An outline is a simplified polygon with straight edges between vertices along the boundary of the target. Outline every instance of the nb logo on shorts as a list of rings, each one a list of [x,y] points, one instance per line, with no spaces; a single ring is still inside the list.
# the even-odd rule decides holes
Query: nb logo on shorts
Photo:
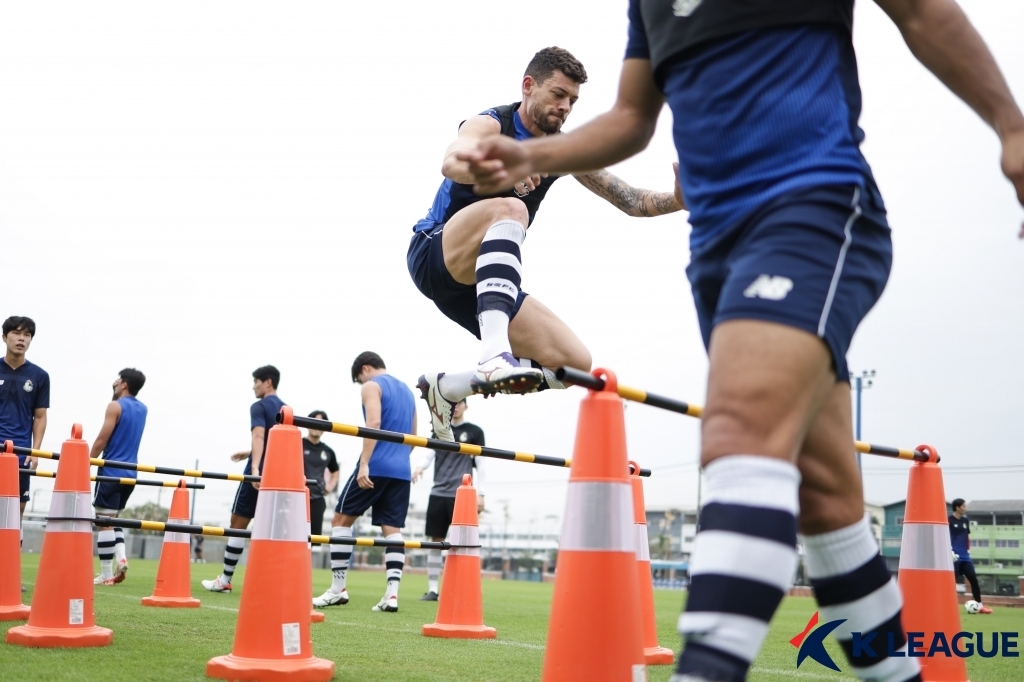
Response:
[[[688,17],[699,7],[703,0],[675,0],[672,7],[673,9],[673,15],[681,17]]]
[[[784,299],[794,286],[793,281],[788,278],[780,276],[771,276],[762,274],[745,290],[743,295],[748,298],[759,298],[776,301]]]

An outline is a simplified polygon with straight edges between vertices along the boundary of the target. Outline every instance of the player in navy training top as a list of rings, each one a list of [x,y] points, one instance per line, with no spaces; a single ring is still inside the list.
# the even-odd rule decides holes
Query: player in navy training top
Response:
[[[135,368],[127,368],[120,371],[112,386],[113,396],[105,411],[104,421],[91,449],[90,458],[104,459],[107,463],[96,472],[100,475],[131,479],[137,478],[137,471],[133,469],[119,468],[114,463],[120,462],[137,464],[139,449],[149,409],[136,396],[145,384],[145,375]],[[98,554],[102,571],[94,580],[94,584],[109,586],[123,582],[128,568],[123,530],[119,527],[100,527],[97,540]],[[115,482],[96,481],[94,505],[96,515],[116,518],[125,508],[135,485]]]
[[[991,610],[982,604],[981,590],[969,551],[970,545],[970,521],[966,514],[967,510],[967,504],[961,497],[952,501],[953,513],[948,516],[949,529],[954,563],[954,568],[958,582],[964,577],[971,586],[973,599],[978,602],[981,607],[978,613],[983,614],[992,614]]]
[[[918,660],[902,655],[872,657],[851,647],[852,632],[874,632],[903,651],[907,638],[900,625],[901,595],[889,575],[863,513],[863,493],[853,449],[846,350],[857,326],[882,293],[891,265],[891,242],[882,199],[860,150],[860,93],[852,38],[853,0],[630,0],[629,38],[617,102],[610,111],[568,135],[523,142],[492,136],[460,154],[481,193],[500,191],[529,174],[569,172],[613,164],[643,149],[651,139],[663,102],[670,105],[682,187],[691,213],[691,261],[687,271],[710,360],[707,399],[702,424],[702,458],[708,491],[691,562],[691,591],[679,628],[685,639],[675,681],[742,681],[759,651],[772,617],[797,567],[797,511],[805,561],[824,621],[844,620],[834,631],[857,677],[883,682],[920,680]],[[1024,120],[989,51],[953,0],[876,0],[898,26],[915,55],[997,131],[1003,145],[1002,166],[1024,204]]]
[[[565,365],[589,371],[591,358],[585,346],[559,318],[520,288],[522,271],[521,245],[543,199],[558,176],[525,175],[512,189],[484,198],[473,193],[466,165],[455,156],[487,135],[500,134],[519,141],[559,133],[587,78],[583,65],[564,49],[553,47],[540,50],[531,60],[522,79],[522,102],[488,109],[461,123],[457,138],[449,145],[442,166],[443,181],[427,216],[416,224],[407,257],[408,268],[418,288],[448,317],[483,341],[477,370],[455,374],[427,373],[417,383],[430,411],[435,437],[452,441],[451,416],[454,405],[473,393],[492,394],[496,392],[522,393],[549,388],[563,388],[551,371]],[[630,216],[658,216],[682,209],[682,196],[633,188],[606,170],[575,174],[581,184]]]
[[[276,416],[285,404],[276,393],[280,378],[280,372],[276,367],[268,365],[259,368],[253,372],[253,392],[258,400],[250,406],[251,450],[236,453],[231,456],[232,461],[247,460],[243,474],[262,473],[267,437],[271,428],[276,424]],[[259,484],[242,481],[238,487],[232,509],[230,527],[236,529],[246,529],[255,515]],[[203,580],[201,585],[213,592],[230,592],[232,588],[232,576],[246,544],[243,538],[227,538],[222,574],[213,580]]]

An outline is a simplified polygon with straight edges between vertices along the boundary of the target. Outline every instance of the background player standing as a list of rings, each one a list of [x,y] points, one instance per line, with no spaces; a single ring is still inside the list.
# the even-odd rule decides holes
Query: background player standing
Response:
[[[105,411],[104,422],[91,448],[90,457],[103,459],[108,463],[98,469],[98,475],[136,479],[137,470],[119,468],[109,464],[120,462],[137,464],[139,449],[149,409],[136,397],[147,380],[142,372],[131,367],[120,371],[112,386],[113,396]],[[109,586],[120,583],[125,579],[128,568],[123,529],[119,527],[100,527],[97,542],[101,572],[94,580],[94,584]],[[95,487],[94,506],[96,515],[115,518],[125,509],[127,502],[135,487],[114,482],[97,481]]]
[[[978,613],[985,614],[991,614],[992,610],[983,605],[980,587],[969,551],[970,543],[970,522],[966,514],[967,510],[967,504],[961,497],[952,501],[953,512],[948,518],[950,535],[954,561],[954,568],[958,582],[965,579],[970,583],[974,601],[978,602],[981,607]]]
[[[321,440],[323,432],[319,430],[307,429],[307,435],[303,440],[304,468],[306,478],[318,481],[317,485],[310,485],[310,506],[311,534],[319,536],[322,532],[323,520],[326,507],[325,496],[335,489],[339,478],[339,469],[335,452]],[[308,414],[309,418],[328,420],[327,414],[321,410],[316,410]]]
[[[429,450],[424,462],[413,471],[413,482],[417,482],[433,462],[434,468],[433,486],[430,493],[426,515],[425,534],[433,541],[444,541],[453,519],[456,492],[465,474],[471,474],[477,491],[477,513],[484,511],[484,474],[483,461],[475,457],[445,451]],[[467,406],[466,399],[455,404],[451,425],[455,442],[482,446],[486,444],[483,430],[478,426],[463,420]],[[439,594],[439,577],[442,566],[442,551],[432,548],[428,553],[428,591],[420,601],[437,601]]]

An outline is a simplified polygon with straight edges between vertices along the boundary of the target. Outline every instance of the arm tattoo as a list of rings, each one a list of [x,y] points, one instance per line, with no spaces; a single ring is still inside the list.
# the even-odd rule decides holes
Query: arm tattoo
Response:
[[[582,185],[630,216],[641,217],[650,217],[678,211],[673,193],[654,192],[650,190],[635,188],[606,170],[602,170],[593,173],[574,176]]]

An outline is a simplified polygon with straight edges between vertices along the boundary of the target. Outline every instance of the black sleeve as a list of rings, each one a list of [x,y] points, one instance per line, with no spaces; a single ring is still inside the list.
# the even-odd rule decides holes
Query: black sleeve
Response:
[[[335,453],[329,446],[325,446],[325,450],[328,455],[327,468],[330,472],[334,473],[339,470],[339,465],[338,465]]]
[[[486,446],[485,439],[483,430],[477,425],[473,424],[472,427],[472,436],[471,443],[480,446]]]

